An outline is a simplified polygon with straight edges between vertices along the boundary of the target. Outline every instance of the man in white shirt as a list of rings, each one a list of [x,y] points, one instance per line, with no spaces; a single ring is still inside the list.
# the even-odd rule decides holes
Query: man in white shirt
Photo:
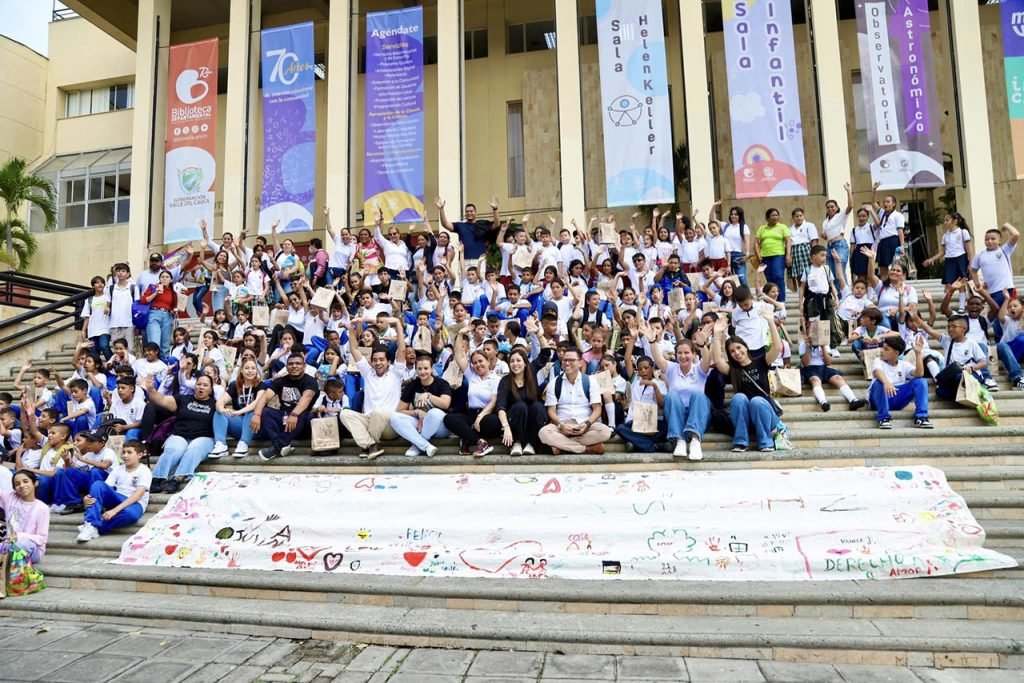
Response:
[[[340,413],[340,419],[360,448],[359,456],[372,460],[383,454],[384,449],[380,442],[385,439],[396,439],[398,435],[391,426],[390,421],[400,402],[403,373],[400,367],[392,364],[388,358],[386,347],[380,345],[373,348],[369,362],[361,353],[358,346],[351,346],[352,357],[364,383],[362,413],[347,408]],[[397,331],[397,343],[396,358],[405,359],[405,337],[400,320],[396,319],[392,323]],[[349,335],[354,333],[349,328]]]
[[[599,385],[581,372],[579,352],[574,348],[564,349],[561,360],[563,374],[549,382],[545,402],[548,412],[549,424],[540,429],[539,436],[541,442],[551,447],[554,454],[559,456],[562,452],[604,454],[604,443],[612,436],[612,430],[600,421],[602,406],[602,398]]]

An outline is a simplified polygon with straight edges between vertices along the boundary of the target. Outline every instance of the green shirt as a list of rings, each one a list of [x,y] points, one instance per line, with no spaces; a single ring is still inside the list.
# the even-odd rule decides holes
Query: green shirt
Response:
[[[755,236],[760,243],[760,252],[762,257],[780,256],[785,255],[786,251],[785,246],[785,239],[790,237],[790,232],[788,227],[780,222],[771,227],[764,225],[760,226]]]

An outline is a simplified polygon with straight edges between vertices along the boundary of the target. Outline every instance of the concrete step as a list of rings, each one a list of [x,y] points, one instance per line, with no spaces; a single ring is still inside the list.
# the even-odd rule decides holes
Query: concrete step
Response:
[[[844,619],[788,616],[784,618],[561,613],[557,612],[515,612],[475,609],[350,605],[341,611],[332,603],[307,602],[298,611],[291,601],[184,595],[153,595],[142,593],[51,588],[39,593],[0,604],[0,615],[79,619],[237,633],[428,646],[514,649],[552,649],[610,653],[634,653],[640,648],[717,657],[752,657],[788,660],[809,658],[812,650],[839,663],[874,655],[889,660],[875,663],[906,663],[908,657],[972,652],[988,666],[999,667],[1024,648],[1024,622],[951,618],[876,618]]]

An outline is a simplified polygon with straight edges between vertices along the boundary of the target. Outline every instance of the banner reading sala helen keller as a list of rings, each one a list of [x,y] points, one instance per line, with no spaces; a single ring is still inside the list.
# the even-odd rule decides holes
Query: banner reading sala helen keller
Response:
[[[165,182],[164,244],[195,240],[201,237],[200,220],[205,220],[212,230],[214,218],[214,194],[216,175],[215,155],[218,64],[218,40],[214,38],[194,43],[172,46],[169,53]]]
[[[881,183],[882,190],[945,185],[940,134],[934,91],[934,67],[932,55],[928,0],[875,0],[856,3],[856,11],[867,124],[867,137],[872,179]]]
[[[259,227],[260,234],[269,234],[272,222],[279,221],[278,230],[283,232],[312,230],[315,177],[315,85],[313,39],[313,22],[265,30],[261,32],[264,137],[263,178]]]
[[[1024,0],[1004,0],[1001,7],[1002,19],[1002,32],[1004,48],[1004,62],[1009,114],[1013,144],[1017,179],[1024,178]]]
[[[673,153],[661,0],[596,0],[602,104],[607,196],[606,205],[611,207],[675,202],[675,187],[673,177]]]
[[[742,198],[807,195],[807,184],[791,12],[789,0],[722,0],[734,167],[735,197]]]
[[[367,14],[366,69],[366,104],[364,217],[367,225],[374,222],[378,209],[383,211],[385,222],[415,222],[424,218],[424,116],[422,7],[408,9]],[[447,125],[442,116],[441,125]]]

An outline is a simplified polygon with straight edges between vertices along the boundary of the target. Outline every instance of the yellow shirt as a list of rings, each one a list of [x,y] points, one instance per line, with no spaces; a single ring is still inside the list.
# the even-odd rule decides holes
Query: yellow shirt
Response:
[[[756,237],[760,243],[760,252],[762,257],[780,256],[785,255],[786,251],[785,246],[785,239],[790,237],[790,232],[788,227],[781,223],[777,223],[771,227],[764,225],[760,226],[756,233]]]

